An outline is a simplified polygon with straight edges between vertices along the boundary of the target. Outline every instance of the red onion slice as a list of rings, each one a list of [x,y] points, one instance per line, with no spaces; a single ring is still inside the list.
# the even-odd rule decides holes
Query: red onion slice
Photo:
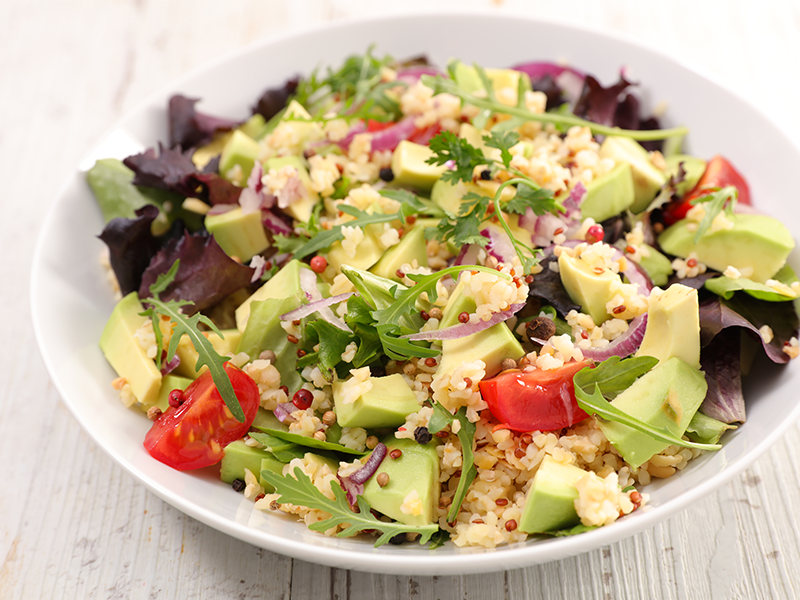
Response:
[[[216,204],[211,207],[207,213],[210,216],[223,214],[235,209],[239,205],[229,204]]]
[[[481,248],[478,244],[468,244],[463,246],[462,246],[460,251],[453,264],[458,266],[467,264],[470,265],[478,265],[477,258]]]
[[[162,364],[160,371],[162,375],[166,375],[172,372],[180,363],[180,358],[178,354],[175,354],[171,360]]]
[[[639,347],[644,336],[647,320],[647,315],[646,313],[633,319],[629,324],[628,330],[603,348],[597,348],[581,349],[584,357],[589,358],[595,361],[602,361],[614,356],[626,357],[634,353]]]
[[[263,167],[259,161],[255,161],[254,165],[248,178],[246,187],[241,193],[239,199],[239,203],[242,208],[242,214],[249,214],[257,211],[261,208],[264,199],[262,178],[263,176]]]
[[[348,501],[354,509],[357,505],[357,496],[363,494],[364,490],[364,485],[375,473],[387,454],[387,448],[384,443],[379,443],[374,449],[362,468],[348,476],[340,476],[337,472],[337,476],[343,489],[346,493]]]
[[[372,134],[371,151],[393,150],[398,146],[400,142],[409,138],[416,130],[415,122],[416,116],[410,116],[404,118],[395,124],[385,129]]]
[[[323,299],[317,287],[317,275],[311,269],[301,269],[299,277],[301,288],[311,303],[316,303],[323,300]],[[352,330],[330,310],[329,305],[318,305],[314,312],[318,312],[321,318],[337,328],[352,334]]]
[[[413,66],[401,69],[397,71],[397,81],[409,84],[413,84],[420,80],[423,75],[435,76],[443,74],[439,70],[431,66],[420,65],[418,66]]]
[[[265,227],[274,234],[279,234],[287,236],[291,236],[293,233],[293,228],[271,210],[267,209],[268,210],[262,210],[262,222]]]
[[[519,303],[510,306],[507,310],[493,314],[491,318],[485,321],[482,320],[478,323],[467,323],[456,325],[442,329],[427,331],[401,336],[412,341],[427,340],[449,340],[462,338],[475,333],[482,331],[507,320],[524,307],[526,303]]]
[[[352,142],[354,137],[359,134],[366,132],[367,128],[366,123],[360,120],[353,124],[353,125],[346,136],[342,139],[340,141],[336,142],[342,149],[346,150]]]
[[[279,403],[273,411],[277,419],[282,423],[287,421],[292,422],[295,420],[291,417],[291,413],[298,409],[290,402],[286,402],[284,403]]]
[[[323,308],[345,301],[355,294],[353,291],[335,296],[318,300],[302,306],[292,311],[281,315],[279,319],[286,321],[294,321],[310,315],[321,310]]]
[[[497,226],[491,225],[480,231],[482,236],[486,237],[489,241],[486,247],[486,251],[500,262],[511,264],[516,254],[513,244],[504,230]]]

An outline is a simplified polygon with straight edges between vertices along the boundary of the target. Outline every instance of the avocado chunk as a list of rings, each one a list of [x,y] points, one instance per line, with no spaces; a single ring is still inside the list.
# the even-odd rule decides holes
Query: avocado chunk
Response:
[[[586,186],[587,192],[585,197],[580,206],[581,213],[583,218],[592,218],[598,223],[616,215],[629,208],[634,204],[635,198],[634,184],[631,166],[627,163],[620,163],[607,173],[593,180]]]
[[[225,178],[240,186],[244,186],[259,155],[260,149],[258,142],[240,130],[236,130],[230,137],[222,150],[219,166],[219,173]]]
[[[400,281],[396,273],[401,266],[406,263],[412,263],[415,259],[420,267],[428,267],[427,244],[424,235],[426,228],[425,224],[417,224],[401,238],[400,242],[386,251],[378,262],[369,269],[373,274],[389,279]]]
[[[261,470],[261,461],[265,459],[270,459],[276,462],[280,465],[279,469],[282,469],[283,464],[278,462],[269,452],[263,449],[248,446],[242,439],[229,443],[224,449],[223,457],[220,466],[220,478],[223,482],[231,484],[235,479],[245,480],[245,469],[250,470],[257,478]]]
[[[581,306],[583,311],[589,314],[598,326],[610,317],[606,305],[614,297],[621,282],[620,276],[612,271],[607,269],[598,274],[584,261],[577,257],[571,256],[563,251],[558,259],[559,271],[563,285],[572,300]]]
[[[410,186],[428,192],[446,169],[444,165],[432,165],[425,162],[434,155],[429,147],[411,142],[407,140],[402,140],[395,150],[392,156],[391,166],[394,177],[393,183],[402,186]]]
[[[705,397],[707,390],[706,380],[702,372],[678,358],[674,357],[661,362],[635,382],[610,403],[618,409],[656,428],[664,428],[678,437],[682,436]],[[670,445],[656,440],[646,434],[619,423],[611,421],[597,421],[609,441],[620,453],[626,462],[636,468]]]
[[[418,410],[420,406],[416,397],[401,374],[393,374],[385,377],[369,377],[373,387],[350,403],[345,403],[342,388],[345,381],[337,381],[333,383],[332,389],[338,423],[345,427],[380,428],[393,428],[403,424],[407,415]]]
[[[577,481],[588,474],[587,472],[574,465],[557,463],[551,456],[546,455],[539,466],[527,494],[519,524],[519,530],[530,534],[550,532],[569,528],[581,522],[573,503],[579,496],[576,486]]]
[[[482,360],[485,364],[486,377],[491,377],[500,371],[503,359],[510,358],[517,360],[524,355],[524,350],[505,323],[499,323],[487,329],[458,339],[442,340],[442,356],[436,374],[451,373],[464,363]],[[463,293],[464,281],[460,281],[453,291],[443,312],[443,316],[439,326],[440,329],[458,324],[458,315],[463,312],[472,313],[477,309],[474,299]]]
[[[309,173],[304,159],[297,156],[287,156],[268,159],[264,164],[264,168],[267,173],[271,169],[278,171],[287,166],[294,168],[297,172],[297,176],[301,184],[301,197],[290,204],[283,210],[298,221],[307,222],[312,216],[315,205],[318,204],[320,199],[318,193],[313,190]]]
[[[471,192],[476,194],[493,198],[500,184],[494,181],[481,181],[477,183],[467,183],[460,181],[454,184],[439,178],[431,189],[431,200],[441,208],[454,214],[458,214],[464,195]],[[501,194],[501,200],[505,202],[513,198],[516,193],[513,187],[506,187]],[[517,217],[519,215],[508,215],[507,220],[512,216]],[[526,233],[530,237],[530,232]]]
[[[371,224],[363,228],[364,237],[362,242],[358,245],[354,256],[350,257],[339,241],[335,242],[330,248],[327,254],[327,262],[338,271],[343,264],[362,270],[367,270],[378,262],[384,254],[384,247],[380,241],[380,237],[384,230],[382,224]]]
[[[248,262],[253,256],[266,250],[269,245],[261,218],[261,212],[257,211],[245,214],[240,206],[222,214],[206,216],[205,223],[207,230],[215,239],[224,252],[229,256],[236,256],[243,262]]]
[[[174,373],[193,380],[197,378],[199,374],[195,367],[200,354],[195,349],[189,337],[184,334],[179,342],[176,350],[176,354],[180,360],[180,364],[175,368]],[[241,338],[241,334],[238,330],[232,329],[221,330],[222,337],[214,332],[203,332],[203,335],[209,340],[216,351],[223,356],[235,353],[237,347]]]
[[[674,284],[662,293],[655,300],[651,299],[645,333],[636,356],[652,356],[663,362],[675,356],[696,369],[700,369],[700,334],[698,296],[697,290],[680,284]]]
[[[638,213],[644,211],[655,197],[668,178],[667,174],[653,164],[647,151],[637,142],[629,138],[614,136],[610,136],[605,139],[600,148],[599,152],[600,158],[612,158],[618,163],[626,163],[630,165],[633,182],[634,194],[634,200],[630,207],[631,212]]]
[[[668,254],[685,258],[691,253],[695,253],[697,260],[711,268],[722,272],[729,266],[735,267],[743,276],[763,284],[781,269],[795,244],[791,234],[781,222],[769,216],[752,214],[735,214],[732,218],[733,228],[704,234],[696,244],[694,238],[697,232],[689,226],[697,223],[684,219],[667,228],[658,238],[661,248]]]
[[[700,158],[683,154],[676,154],[665,159],[667,167],[667,177],[677,176],[679,171],[679,166],[682,162],[685,173],[683,181],[676,186],[676,193],[680,196],[682,196],[695,187],[706,169],[707,162]]]
[[[434,509],[438,505],[440,488],[439,477],[439,459],[436,450],[437,443],[433,441],[423,446],[412,439],[397,439],[393,436],[389,436],[383,440],[388,450],[387,455],[375,473],[364,486],[363,496],[373,509],[407,525],[422,525],[434,522]],[[415,492],[420,502],[410,502],[406,508],[409,512],[403,512],[402,508],[407,497]],[[385,488],[377,484],[377,476],[385,472],[390,478]],[[398,448],[403,454],[397,459],[390,458],[388,452]]]
[[[161,385],[155,406],[162,410],[162,412],[167,410],[169,407],[169,396],[172,391],[176,389],[184,390],[192,383],[192,379],[191,379],[177,375],[170,374],[172,373],[163,376]]]
[[[149,358],[135,336],[137,330],[149,319],[139,314],[145,311],[136,292],[131,292],[119,301],[113,310],[104,328],[99,344],[102,352],[116,373],[130,385],[133,396],[142,404],[148,406],[156,404],[162,380],[162,376],[153,359]]]
[[[251,303],[272,298],[280,299],[302,293],[300,278],[301,269],[311,269],[307,265],[297,260],[291,260],[279,271],[239,306],[235,312],[236,325],[239,331],[244,331],[250,314]]]
[[[523,88],[527,91],[531,89],[530,77],[525,73],[511,69],[486,68],[484,70],[491,83],[494,91],[498,91],[505,88],[511,88],[516,92],[519,88],[521,79]],[[477,70],[474,66],[469,65],[459,62],[455,65],[454,72],[454,77],[457,85],[464,91],[471,94],[485,89]],[[502,102],[503,98],[498,99]]]
[[[251,360],[256,360],[264,350],[272,350],[276,356],[274,366],[281,372],[281,383],[289,388],[289,397],[301,386],[300,376],[296,373],[297,345],[289,341],[287,334],[281,325],[281,315],[296,309],[302,304],[297,295],[284,298],[270,298],[252,303],[249,318],[236,350],[236,353],[242,352],[247,353]]]
[[[647,273],[654,285],[659,286],[665,285],[673,271],[670,260],[660,252],[651,246],[645,244],[641,244],[641,248],[647,251],[641,253],[639,264]]]
[[[272,411],[259,407],[255,417],[251,425],[252,428],[259,429],[270,429],[288,431],[288,425],[285,424],[279,421]]]

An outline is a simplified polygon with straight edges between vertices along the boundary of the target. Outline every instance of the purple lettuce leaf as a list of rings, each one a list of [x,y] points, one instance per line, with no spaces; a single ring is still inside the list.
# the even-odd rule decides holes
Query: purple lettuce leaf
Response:
[[[237,121],[215,117],[196,111],[195,104],[200,100],[187,97],[177,94],[170,98],[168,105],[169,143],[170,147],[195,148],[210,142],[217,131],[229,130],[239,125]]]
[[[158,239],[151,234],[151,226],[159,213],[159,209],[153,205],[146,205],[135,211],[136,218],[130,219],[121,217],[115,218],[108,222],[99,237],[108,246],[110,263],[118,282],[123,296],[139,289],[142,280],[142,276],[151,260],[158,250],[160,245]]]
[[[800,323],[793,303],[789,302],[778,303],[762,301],[745,294],[737,294],[728,301],[717,297],[711,297],[700,303],[699,309],[701,342],[702,347],[709,345],[715,336],[725,329],[731,327],[744,328],[758,341],[760,341],[769,359],[776,363],[785,364],[791,359],[783,350],[784,346],[793,336],[797,336]],[[767,324],[773,330],[773,339],[767,344],[761,336],[758,329]]]
[[[558,260],[553,254],[542,258],[540,263],[544,270],[534,276],[534,281],[529,286],[529,298],[537,298],[554,307],[560,316],[564,317],[572,310],[580,310],[580,306],[574,303],[562,284],[560,275],[549,268],[549,264]],[[517,316],[523,317],[523,313]]]
[[[675,274],[671,275],[668,280],[667,286],[669,286],[677,283],[700,291],[704,286],[706,281],[711,278],[716,277],[720,274],[715,271],[709,271],[699,274],[694,277],[680,278]]]
[[[276,87],[265,90],[252,109],[253,114],[260,114],[268,121],[286,106],[291,96],[295,93],[300,81],[299,77],[295,77],[286,81],[283,86]]]
[[[241,189],[215,173],[198,172],[191,158],[193,151],[183,152],[180,147],[166,149],[159,143],[159,151],[150,148],[139,154],[128,157],[122,162],[135,173],[133,185],[159,189],[179,194],[185,197],[198,198],[211,204],[232,204],[237,202]]]
[[[620,79],[617,83],[605,88],[592,75],[586,75],[582,92],[574,110],[575,115],[603,125],[613,125],[619,101],[620,94],[626,89],[633,84],[625,79],[621,73]]]
[[[548,111],[559,107],[567,101],[563,90],[556,82],[553,76],[546,74],[536,81],[532,81],[532,89],[546,94],[546,110]]]
[[[708,388],[707,394],[699,410],[702,414],[728,424],[745,421],[745,402],[742,388],[740,358],[741,346],[741,337],[738,328],[727,328],[714,337],[710,344],[703,348],[701,354],[701,367],[704,372]]]
[[[194,305],[185,307],[186,313],[190,315],[215,305],[235,291],[249,286],[253,272],[252,268],[240,264],[228,257],[212,237],[185,233],[182,237],[168,242],[153,258],[142,276],[139,292],[141,298],[150,297],[149,289],[159,275],[167,272],[176,260],[180,258],[180,265],[174,281],[159,297],[165,301],[178,299],[192,301]]]

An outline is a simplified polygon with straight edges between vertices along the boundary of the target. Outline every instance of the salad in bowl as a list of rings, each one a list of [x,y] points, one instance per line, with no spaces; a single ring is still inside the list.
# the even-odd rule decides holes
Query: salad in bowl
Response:
[[[786,261],[795,244],[785,225],[753,207],[745,174],[722,155],[692,156],[682,151],[688,128],[661,128],[657,116],[642,114],[635,86],[625,76],[606,84],[575,67],[535,61],[497,69],[453,60],[441,68],[421,57],[403,61],[369,52],[349,57],[341,66],[290,79],[255,99],[251,118],[238,122],[199,111],[198,99],[174,94],[168,104],[169,140],[123,160],[101,159],[86,173],[106,222],[100,237],[109,249],[103,261],[119,298],[100,339],[100,348],[117,375],[110,383],[125,405],[145,413],[153,423],[142,442],[152,458],[183,472],[219,464],[220,478],[253,503],[251,510],[302,522],[322,535],[367,537],[376,543],[494,547],[536,536],[567,536],[602,527],[648,506],[647,484],[677,476],[694,458],[723,448],[727,434],[747,420],[742,384],[758,354],[781,366],[799,354],[795,306],[800,283]]]

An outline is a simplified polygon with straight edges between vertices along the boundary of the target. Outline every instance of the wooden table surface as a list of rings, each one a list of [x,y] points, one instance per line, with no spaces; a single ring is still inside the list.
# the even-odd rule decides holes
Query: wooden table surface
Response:
[[[0,283],[7,338],[0,352],[0,598],[281,598],[285,599],[494,598],[792,598],[800,595],[800,532],[798,525],[800,431],[797,426],[742,475],[679,515],[639,535],[577,557],[530,568],[486,575],[426,577],[383,576],[329,568],[280,556],[229,537],[185,516],[153,495],[118,467],[82,430],[64,406],[44,370],[30,324],[29,289],[30,260],[42,218],[64,180],[105,130],[151,93],[199,65],[261,38],[319,23],[399,9],[478,7],[493,11],[516,11],[564,19],[626,34],[701,67],[761,107],[795,137],[800,136],[800,4],[795,0],[688,2],[481,0],[405,0],[401,2],[354,0],[3,0],[0,22],[0,239]]]

